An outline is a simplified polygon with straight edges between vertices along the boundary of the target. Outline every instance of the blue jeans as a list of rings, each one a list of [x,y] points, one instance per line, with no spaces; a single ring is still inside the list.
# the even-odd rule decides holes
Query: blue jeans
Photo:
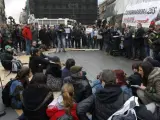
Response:
[[[145,57],[151,56],[150,55],[150,49],[148,45],[146,45],[145,48]]]
[[[61,47],[64,52],[65,50],[65,37],[63,36],[57,36],[58,46],[58,47],[56,51],[57,52],[61,52]]]
[[[31,49],[31,40],[26,40],[26,55],[30,55]]]

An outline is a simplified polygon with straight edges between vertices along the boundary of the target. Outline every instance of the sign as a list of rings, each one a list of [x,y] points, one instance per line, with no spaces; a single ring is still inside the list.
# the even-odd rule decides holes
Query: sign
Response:
[[[159,8],[160,2],[160,1],[151,1],[153,2],[138,3],[140,4],[129,5],[127,6],[125,11],[123,17],[122,23],[126,23],[126,25],[135,26],[138,24],[136,23],[142,23],[142,26],[145,27],[149,27],[149,26],[151,22],[152,21],[156,19],[160,11],[160,6]]]
[[[86,28],[86,34],[89,34],[93,32],[93,28]]]
[[[70,28],[65,28],[65,33],[70,34],[71,33]]]

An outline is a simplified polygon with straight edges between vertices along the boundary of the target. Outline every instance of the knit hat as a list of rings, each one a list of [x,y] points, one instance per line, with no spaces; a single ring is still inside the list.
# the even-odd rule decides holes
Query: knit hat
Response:
[[[125,85],[126,83],[126,77],[124,71],[119,69],[120,70],[114,70],[115,74],[116,74],[117,82],[118,85]]]
[[[13,48],[9,45],[6,45],[5,48],[6,51],[11,51],[12,49]]]
[[[82,69],[82,67],[78,66],[72,66],[70,69],[71,74],[75,74],[81,71]]]

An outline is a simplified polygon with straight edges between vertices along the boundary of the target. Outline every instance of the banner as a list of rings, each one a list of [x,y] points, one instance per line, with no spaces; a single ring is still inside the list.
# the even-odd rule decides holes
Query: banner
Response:
[[[157,17],[160,11],[160,1],[151,1],[153,2],[138,3],[140,4],[129,5],[127,6],[125,11],[123,17],[122,23],[126,23],[128,25],[133,26],[137,26],[137,23],[142,23],[142,26],[145,27],[149,27],[149,26],[151,22],[151,21],[156,20]]]

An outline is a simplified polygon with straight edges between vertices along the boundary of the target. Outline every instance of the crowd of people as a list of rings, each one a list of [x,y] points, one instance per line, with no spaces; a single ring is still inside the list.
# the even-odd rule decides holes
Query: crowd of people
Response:
[[[160,51],[159,42],[160,38],[159,37],[160,32],[159,30],[160,26],[160,22],[151,22],[149,29],[143,28],[142,24],[140,23],[137,24],[137,27],[126,26],[126,24],[118,25],[116,22],[114,26],[108,25],[97,26],[95,25],[91,26],[87,26],[77,25],[72,28],[67,27],[63,25],[55,26],[43,25],[39,30],[38,24],[29,24],[25,26],[17,25],[15,25],[13,30],[14,31],[10,32],[9,31],[5,25],[1,27],[0,42],[0,47],[4,50],[6,45],[10,45],[18,51],[26,51],[27,56],[28,55],[30,54],[32,45],[35,44],[39,45],[40,43],[46,46],[46,48],[57,48],[55,52],[65,52],[65,48],[75,48],[79,49],[81,48],[90,49],[88,48],[94,49],[98,49],[103,50],[109,54],[114,55],[121,55],[126,57],[130,59],[137,60],[141,59],[142,61],[145,57],[149,56],[153,57],[158,60],[159,58],[160,60],[159,49]]]
[[[33,49],[29,62],[29,67],[22,67],[18,72],[16,77],[10,81],[9,92],[10,99],[8,106],[10,106],[14,109],[23,109],[23,114],[18,118],[21,120],[74,120],[103,120],[110,119],[111,115],[113,120],[115,119],[112,115],[121,109],[131,97],[138,97],[139,106],[133,108],[136,114],[136,116],[133,117],[133,113],[127,114],[120,114],[117,116],[119,119],[124,117],[128,117],[134,120],[135,117],[139,120],[160,120],[159,112],[160,108],[160,65],[159,61],[155,60],[150,57],[145,58],[143,62],[137,62],[132,65],[133,74],[127,77],[123,70],[119,69],[112,70],[110,69],[106,69],[101,71],[96,80],[88,80],[86,71],[83,71],[83,67],[75,65],[77,64],[75,60],[71,58],[66,61],[65,65],[62,64],[60,58],[56,56],[52,57],[47,56],[43,55],[43,46],[40,45],[41,49]],[[61,91],[61,93],[58,97],[54,97],[53,93]],[[33,75],[31,81],[28,80]]]
[[[86,120],[104,120],[108,119],[113,120],[118,120],[129,117],[131,120],[135,117],[139,120],[159,120],[160,118],[160,60],[160,47],[159,28],[160,24],[152,22],[148,30],[145,30],[140,23],[137,26],[137,30],[134,31],[131,27],[124,24],[123,23],[121,28],[117,23],[113,26],[106,25],[101,27],[91,26],[86,27],[78,26],[72,28],[65,28],[62,24],[57,27],[44,26],[39,30],[37,26],[32,25],[20,26],[16,25],[14,30],[11,34],[11,36],[7,35],[7,28],[1,29],[0,42],[1,48],[2,46],[1,62],[4,69],[12,71],[14,55],[13,48],[19,51],[26,51],[26,55],[30,55],[29,62],[29,66],[27,67],[22,66],[17,72],[17,76],[9,82],[3,90],[2,97],[6,106],[10,106],[14,109],[23,109],[23,114],[18,118],[21,120]],[[122,55],[130,59],[139,60],[143,60],[143,62],[137,62],[132,65],[133,74],[128,76],[125,73],[122,69],[114,69],[116,70],[106,69],[101,71],[96,80],[89,80],[87,77],[87,71],[83,71],[83,66],[77,66],[75,60],[71,58],[66,61],[65,65],[62,64],[60,58],[56,56],[52,57],[43,54],[43,52],[53,47],[58,52],[66,52],[65,47],[81,49],[79,48],[96,48],[104,51],[108,54],[115,55],[117,54]],[[133,112],[126,114],[122,114],[120,111],[132,97],[137,97],[138,99],[139,106],[128,108]],[[55,92],[61,92],[57,99],[53,94]],[[31,81],[28,79],[33,75]],[[113,115],[118,112],[117,116]],[[40,40],[42,44],[38,44]],[[8,97],[4,96],[8,93]]]

